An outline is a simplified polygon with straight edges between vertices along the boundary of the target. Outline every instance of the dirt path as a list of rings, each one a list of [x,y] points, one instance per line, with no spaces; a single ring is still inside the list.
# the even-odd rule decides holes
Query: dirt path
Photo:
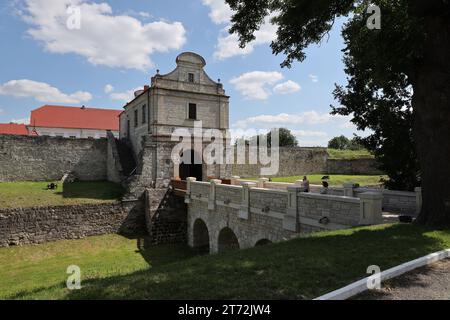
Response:
[[[357,300],[450,300],[450,258],[429,266],[421,268],[389,281],[383,283],[381,291],[372,291],[364,293],[354,298]]]

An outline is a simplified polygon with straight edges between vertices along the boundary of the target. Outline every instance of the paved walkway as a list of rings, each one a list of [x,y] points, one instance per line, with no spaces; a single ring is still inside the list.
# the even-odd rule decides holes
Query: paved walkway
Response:
[[[382,290],[378,291],[371,291],[360,295],[354,298],[360,300],[450,300],[450,259],[448,259],[416,270],[394,279],[392,279],[382,284]]]

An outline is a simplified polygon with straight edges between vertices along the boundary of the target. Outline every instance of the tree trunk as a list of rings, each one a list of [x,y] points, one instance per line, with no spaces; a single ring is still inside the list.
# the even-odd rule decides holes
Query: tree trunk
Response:
[[[434,15],[425,17],[426,37],[424,48],[424,57],[418,62],[414,84],[414,90],[413,105],[415,116],[414,132],[422,174],[422,190],[423,204],[422,211],[417,220],[418,223],[440,228],[450,226],[450,86],[450,18],[448,14],[440,16]]]

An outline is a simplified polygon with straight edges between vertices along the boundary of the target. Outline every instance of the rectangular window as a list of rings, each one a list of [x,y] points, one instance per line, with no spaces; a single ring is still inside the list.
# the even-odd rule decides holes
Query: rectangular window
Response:
[[[147,115],[146,109],[147,107],[145,104],[142,108],[142,124],[145,124],[146,123]]]
[[[138,112],[137,108],[134,112],[134,126],[137,127],[138,127]]]
[[[188,115],[189,119],[194,120],[198,119],[197,118],[197,105],[195,104],[189,103],[188,111]]]
[[[194,75],[193,73],[189,73],[188,76],[188,80],[190,83],[194,83],[195,79]]]

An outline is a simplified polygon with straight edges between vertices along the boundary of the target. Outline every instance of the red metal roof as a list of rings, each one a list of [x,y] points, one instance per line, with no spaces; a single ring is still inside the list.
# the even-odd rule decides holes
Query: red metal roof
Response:
[[[0,124],[0,134],[13,135],[28,135],[28,131],[26,125],[22,124]]]
[[[119,116],[121,110],[100,109],[84,107],[78,107],[56,106],[46,105],[31,112],[30,127],[37,127],[60,128],[88,129],[119,131]]]

